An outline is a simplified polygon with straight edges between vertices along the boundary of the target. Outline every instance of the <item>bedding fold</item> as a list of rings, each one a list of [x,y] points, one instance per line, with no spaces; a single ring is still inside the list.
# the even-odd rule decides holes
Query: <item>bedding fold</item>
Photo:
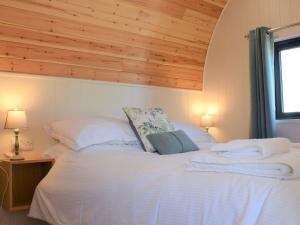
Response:
[[[285,138],[272,138],[268,139],[252,139],[236,140],[232,141],[222,144],[216,144],[210,149],[217,154],[224,157],[235,158],[249,158],[262,159],[267,158],[273,155],[289,152],[291,145],[290,141]]]
[[[186,170],[189,171],[215,172],[226,173],[237,173],[241,174],[280,179],[284,180],[291,179],[295,179],[300,177],[300,155],[299,151],[291,150],[290,152],[283,154],[273,156],[267,159],[260,159],[256,160],[250,159],[241,159],[227,158],[221,157],[217,155],[212,152],[206,152],[192,159],[187,165]]]

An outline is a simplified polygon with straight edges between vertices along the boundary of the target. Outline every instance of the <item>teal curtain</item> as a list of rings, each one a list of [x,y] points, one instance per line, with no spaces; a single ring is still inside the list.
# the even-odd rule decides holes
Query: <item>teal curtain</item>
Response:
[[[261,27],[254,30],[250,31],[249,37],[250,47],[250,65],[251,87],[252,117],[251,138],[270,138],[275,136],[275,88],[274,65],[274,42],[273,35],[268,33],[268,28],[264,27]]]

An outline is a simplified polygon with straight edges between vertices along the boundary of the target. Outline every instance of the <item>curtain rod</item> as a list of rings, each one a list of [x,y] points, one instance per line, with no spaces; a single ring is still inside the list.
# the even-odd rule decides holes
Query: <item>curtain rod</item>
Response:
[[[269,29],[268,32],[271,33],[277,32],[285,29],[291,28],[296,26],[300,26],[300,22],[292,24],[291,24],[279,27]],[[246,34],[244,37],[248,39],[249,39],[249,34]]]

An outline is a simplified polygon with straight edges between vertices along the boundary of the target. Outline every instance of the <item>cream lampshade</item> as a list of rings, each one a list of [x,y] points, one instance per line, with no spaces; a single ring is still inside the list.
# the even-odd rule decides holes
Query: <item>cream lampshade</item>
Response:
[[[4,128],[7,129],[14,129],[15,139],[14,150],[15,148],[15,155],[10,159],[13,160],[21,160],[25,159],[19,154],[19,129],[23,129],[27,128],[27,121],[26,112],[22,110],[9,110],[7,114],[7,116]]]
[[[26,112],[22,110],[9,110],[7,114],[7,116],[4,129],[22,129],[27,128],[27,121]]]
[[[214,127],[214,120],[213,115],[208,114],[204,114],[203,116],[202,114],[201,121],[201,126],[205,128],[207,132],[208,132],[208,131],[210,127]]]

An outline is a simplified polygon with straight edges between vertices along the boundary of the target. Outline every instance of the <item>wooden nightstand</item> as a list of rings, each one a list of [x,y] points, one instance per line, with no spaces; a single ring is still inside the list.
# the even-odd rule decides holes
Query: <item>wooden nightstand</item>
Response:
[[[49,158],[37,157],[31,157],[24,160],[18,161],[11,161],[8,159],[4,159],[0,160],[0,165],[7,173],[9,177],[9,183],[8,188],[6,192],[3,205],[6,210],[13,211],[21,210],[29,208],[32,200],[35,189],[38,184],[47,174],[51,168],[54,163],[54,159]],[[5,186],[6,182],[6,177],[1,170],[0,173],[0,194],[2,192]],[[0,200],[2,196],[1,194]]]

